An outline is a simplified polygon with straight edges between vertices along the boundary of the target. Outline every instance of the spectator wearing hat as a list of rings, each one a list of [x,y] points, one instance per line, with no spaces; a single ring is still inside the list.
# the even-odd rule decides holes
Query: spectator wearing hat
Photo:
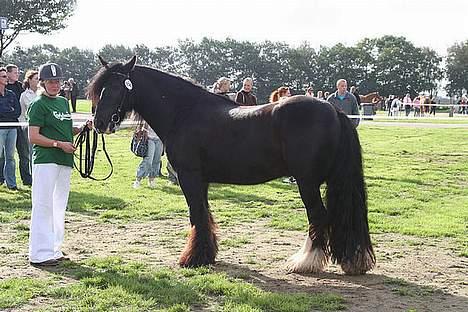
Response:
[[[70,181],[73,164],[73,154],[76,148],[73,144],[73,135],[81,130],[73,127],[68,101],[59,95],[63,74],[61,69],[56,63],[48,63],[41,66],[39,70],[39,78],[41,90],[39,95],[31,104],[28,111],[29,121],[29,135],[30,141],[33,145],[32,196],[32,207],[29,248],[29,259],[31,264],[37,266],[55,266],[61,261],[66,259],[61,250],[64,237],[65,214],[70,190]]]

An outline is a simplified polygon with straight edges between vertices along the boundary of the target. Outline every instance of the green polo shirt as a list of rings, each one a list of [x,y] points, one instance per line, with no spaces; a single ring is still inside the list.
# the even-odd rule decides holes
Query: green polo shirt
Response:
[[[39,133],[47,138],[59,141],[73,142],[73,137],[72,116],[69,110],[69,106],[68,102],[65,98],[58,96],[55,98],[51,98],[41,95],[32,102],[28,110],[28,114],[29,126],[35,126],[40,127]],[[55,163],[61,165],[73,167],[73,154],[66,153],[60,148],[38,146],[39,145],[33,145],[33,164]]]

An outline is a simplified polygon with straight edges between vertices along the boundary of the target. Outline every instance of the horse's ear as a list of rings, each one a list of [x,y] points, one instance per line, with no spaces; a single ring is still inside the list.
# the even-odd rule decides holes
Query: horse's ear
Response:
[[[136,55],[134,55],[130,61],[126,63],[123,67],[124,71],[125,72],[129,73],[130,72],[133,70],[136,63]]]
[[[108,68],[108,62],[107,62],[99,55],[98,54],[98,58],[102,65],[106,68]]]

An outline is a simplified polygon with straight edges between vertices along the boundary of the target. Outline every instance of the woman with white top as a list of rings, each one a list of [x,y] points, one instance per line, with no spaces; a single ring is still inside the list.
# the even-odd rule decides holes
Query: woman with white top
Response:
[[[23,88],[25,91],[21,94],[20,98],[21,114],[19,118],[19,122],[27,122],[27,112],[30,105],[37,96],[36,92],[38,88],[39,82],[38,75],[38,71],[32,70],[28,70],[26,73],[25,78],[23,82]],[[31,164],[32,156],[32,145],[29,141],[29,160],[30,172],[32,172]],[[28,137],[28,126],[22,126],[20,131],[24,131]]]

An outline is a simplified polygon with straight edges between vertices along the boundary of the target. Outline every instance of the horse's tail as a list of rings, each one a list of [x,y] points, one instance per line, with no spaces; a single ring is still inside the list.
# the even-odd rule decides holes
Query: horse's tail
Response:
[[[362,274],[374,267],[375,263],[375,257],[370,239],[367,215],[367,196],[363,173],[362,154],[358,134],[350,119],[343,112],[338,112],[341,130],[339,142],[331,174],[327,181],[326,199],[329,228],[329,237],[331,256],[334,262],[340,264],[343,270],[349,274]]]

